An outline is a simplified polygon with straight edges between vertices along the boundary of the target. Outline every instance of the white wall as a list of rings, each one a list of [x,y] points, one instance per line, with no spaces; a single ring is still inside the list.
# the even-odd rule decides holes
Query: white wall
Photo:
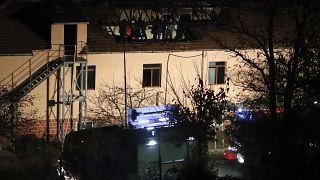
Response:
[[[231,71],[235,64],[239,63],[236,58],[230,56],[230,54],[224,51],[218,50],[214,51],[203,51],[203,61],[202,58],[202,51],[175,52],[139,53],[126,53],[125,59],[126,57],[127,83],[132,87],[141,87],[142,85],[143,64],[161,64],[162,70],[161,87],[145,87],[150,89],[151,88],[157,91],[161,92],[162,97],[164,98],[166,90],[166,84],[168,85],[167,102],[169,104],[174,97],[171,91],[173,87],[181,96],[186,86],[190,88],[193,85],[197,85],[197,75],[203,74],[205,85],[211,88],[218,92],[220,88],[226,88],[226,84],[218,85],[208,85],[208,69],[209,61],[226,61],[226,76]],[[88,54],[88,65],[96,65],[96,90],[102,87],[102,83],[107,82],[122,85],[124,84],[124,53],[112,53],[108,54]],[[239,92],[244,92],[231,84],[229,85],[230,90],[228,93],[230,100],[234,100],[239,96]],[[89,95],[96,92],[94,91],[90,91]],[[201,72],[202,67],[202,60],[203,62],[203,72]],[[167,71],[167,61],[168,63],[168,74]]]
[[[189,51],[187,52],[170,52],[170,57],[168,52],[147,53],[126,53],[127,84],[134,88],[143,86],[142,85],[143,64],[161,64],[162,70],[161,83],[161,87],[145,87],[159,92],[163,99],[166,93],[166,83],[168,86],[167,103],[170,103],[174,96],[171,92],[172,89],[170,85],[171,83],[174,89],[181,95],[184,88],[197,84],[197,74],[201,76],[202,62],[202,51]],[[124,86],[124,68],[123,63],[124,57],[123,53],[111,53],[107,54],[87,54],[88,65],[96,65],[96,90],[88,90],[88,96],[91,96],[96,93],[99,88],[102,88],[103,83],[114,83],[120,86]],[[239,63],[236,58],[232,57],[226,52],[219,50],[214,51],[204,51],[203,62],[203,73],[204,81],[207,86],[218,92],[221,87],[225,89],[226,85],[208,85],[208,67],[209,61],[226,61],[226,73],[228,76],[233,69],[235,64]],[[27,60],[31,56],[11,56],[9,57],[0,57],[1,64],[4,64],[1,67],[0,74],[2,78],[9,74],[14,69]],[[45,117],[46,105],[46,80],[43,83],[31,92],[31,94],[37,97],[34,106],[38,107],[41,117]],[[230,84],[229,88],[230,88],[228,95],[231,100],[236,100],[243,91],[237,87]],[[56,99],[56,86],[57,82],[54,75],[50,79],[50,99]],[[70,78],[66,76],[66,87],[70,86]],[[75,116],[77,113],[78,108],[75,104],[74,111]],[[55,112],[56,108],[55,107],[51,109]],[[87,106],[91,106],[89,100]],[[168,63],[168,74],[167,71],[167,61]],[[74,88],[74,92],[77,93],[77,92]]]

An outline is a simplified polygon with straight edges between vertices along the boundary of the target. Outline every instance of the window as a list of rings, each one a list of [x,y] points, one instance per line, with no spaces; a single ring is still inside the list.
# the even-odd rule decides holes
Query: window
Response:
[[[224,84],[225,78],[225,62],[209,62],[209,71],[208,73],[209,77],[208,78],[209,84]]]
[[[88,74],[87,83],[87,89],[93,89],[94,91],[95,87],[95,77],[96,67],[92,65],[91,66],[87,66],[87,76]],[[81,73],[81,68],[82,67],[78,66],[76,68],[77,85],[76,89],[79,90],[80,88],[81,76],[80,71]],[[83,89],[85,89],[85,67],[84,65],[82,70],[83,74]]]
[[[143,87],[160,87],[161,85],[161,64],[144,64],[143,67]]]

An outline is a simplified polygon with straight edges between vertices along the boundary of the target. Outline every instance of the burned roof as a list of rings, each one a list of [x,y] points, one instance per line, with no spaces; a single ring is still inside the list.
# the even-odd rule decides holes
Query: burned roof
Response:
[[[120,52],[126,51],[129,52],[150,52],[173,51],[179,51],[202,50],[206,50],[219,49],[221,48],[218,43],[214,39],[214,37],[220,37],[224,36],[224,40],[230,43],[235,43],[233,38],[225,33],[218,30],[214,25],[210,24],[203,24],[195,26],[190,28],[190,32],[193,37],[189,39],[159,39],[161,40],[148,39],[140,40],[142,39],[120,41],[120,35],[111,35],[105,32],[98,26],[93,24],[89,24],[88,31],[88,51],[92,53],[97,53]]]
[[[221,24],[226,23],[230,26],[244,23],[234,18],[239,15],[238,11],[246,15],[244,19],[251,31],[262,32],[266,31],[265,26],[266,21],[256,18],[256,14],[252,12],[250,17],[247,9],[241,10],[235,3],[233,8],[218,7],[217,9],[211,7],[207,9],[201,7],[201,2],[204,7],[212,1],[197,2],[195,6],[193,0],[187,1],[181,0],[184,4],[180,4],[175,0],[175,7],[184,7],[184,5],[190,5],[189,12],[182,12],[178,16],[176,11],[169,11],[174,7],[167,7],[169,1],[164,1],[163,8],[155,10],[149,7],[150,1],[141,0],[126,4],[127,1],[120,0],[116,1],[100,0],[102,1],[91,1],[71,0],[48,0],[43,2],[25,3],[30,5],[17,5],[15,4],[5,8],[1,5],[0,26],[0,54],[12,54],[27,53],[34,49],[41,49],[50,47],[50,24],[56,23],[89,22],[88,29],[88,52],[95,53],[121,52],[125,51],[136,52],[181,51],[223,49],[220,43],[222,42],[236,48],[255,48],[260,46],[240,32],[233,33],[232,30],[225,30]],[[287,39],[292,38],[290,34],[294,33],[294,28],[281,19],[276,21],[274,35],[275,43],[280,45]],[[124,38],[123,31],[120,30],[122,21],[131,25],[133,35],[129,38]],[[154,28],[157,24],[155,21],[160,12],[162,13],[160,23],[159,37],[155,37]],[[165,31],[170,25],[174,32],[169,33],[168,38]],[[142,13],[146,13],[146,17],[139,22]],[[141,9],[141,4],[137,4],[139,2],[147,4]],[[262,34],[262,42],[267,37]],[[138,35],[134,33],[136,28],[138,28]],[[149,30],[149,35],[142,34]],[[125,18],[121,17],[121,13],[124,13]],[[140,14],[137,18],[135,14]],[[143,28],[140,23],[144,23]],[[92,2],[101,2],[96,4]],[[154,12],[146,12],[149,10]]]
[[[319,2],[315,0],[309,2],[309,4],[298,3],[288,7],[286,1],[278,3],[276,7],[270,6],[268,10],[268,1],[261,1],[256,4],[253,0],[246,3],[239,0],[230,2],[228,6],[215,9],[207,9],[208,13],[198,14],[206,9],[190,7],[188,13],[182,12],[177,15],[177,11],[171,11],[168,7],[155,10],[153,9],[129,7],[119,5],[118,13],[120,18],[108,19],[104,23],[96,24],[90,24],[88,30],[88,43],[89,51],[99,53],[129,51],[135,52],[148,51],[176,51],[199,50],[222,49],[230,48],[237,49],[268,48],[268,43],[272,43],[275,48],[290,48],[294,45],[296,40],[303,38],[310,45],[319,43],[319,26],[320,22],[319,9]],[[121,20],[132,26],[133,35],[129,38],[121,29]],[[165,38],[166,29],[171,22],[175,23],[174,27],[175,37],[169,39]],[[161,26],[160,38],[152,36],[158,36],[157,33],[152,33],[154,26]],[[141,26],[138,22],[143,12],[147,18],[142,19],[142,23],[147,23],[141,32]],[[300,12],[302,7],[308,14],[307,18],[300,17],[304,14]],[[151,35],[145,38],[142,32],[151,30]],[[178,36],[179,30],[188,38]],[[134,35],[137,23],[138,25],[138,35]],[[157,25],[156,21],[159,16],[161,23]],[[209,15],[207,19],[200,17]],[[149,10],[154,12],[145,12]]]

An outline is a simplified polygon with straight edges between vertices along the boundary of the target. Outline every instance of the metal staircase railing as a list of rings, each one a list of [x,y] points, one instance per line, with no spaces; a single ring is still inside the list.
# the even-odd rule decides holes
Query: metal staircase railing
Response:
[[[1,87],[6,89],[8,91],[12,91],[17,85],[21,84],[24,80],[28,79],[31,80],[34,73],[37,70],[41,67],[48,63],[52,60],[54,60],[64,54],[61,53],[62,49],[62,45],[57,45],[59,49],[53,48],[55,49],[40,51],[35,53],[33,56],[20,66],[14,71],[6,77],[1,80],[0,83]]]
[[[78,57],[82,57],[86,55],[86,43],[82,42],[78,42],[77,45],[72,45],[67,48],[67,45],[57,44],[55,45],[53,44],[51,49],[37,52],[29,59],[10,74],[4,78],[0,81],[0,85],[7,93],[0,96],[1,100],[10,98],[10,100],[18,100],[22,98],[46,79],[53,73],[61,67],[66,59],[64,54],[68,54],[67,49],[72,50],[72,56],[74,60]]]
[[[61,61],[63,54],[63,45],[52,45],[52,49],[48,50],[44,50],[37,52],[29,59],[10,74],[4,78],[0,82],[0,86],[9,93],[2,95],[1,99],[7,98],[11,98],[20,99],[29,92],[44,78],[50,74],[50,70],[51,71],[58,67],[55,62]]]

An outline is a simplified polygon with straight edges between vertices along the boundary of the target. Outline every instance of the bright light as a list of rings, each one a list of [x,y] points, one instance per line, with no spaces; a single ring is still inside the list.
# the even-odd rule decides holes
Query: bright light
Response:
[[[147,130],[151,130],[155,129],[155,127],[148,127]]]
[[[314,101],[315,106],[317,103],[318,105],[318,101]]]
[[[145,145],[152,146],[153,146],[157,144],[157,141],[153,140],[151,140]]]
[[[140,120],[139,119],[138,124],[144,124],[149,123],[149,120]]]
[[[235,151],[233,152],[237,151],[237,148],[236,147],[227,146],[229,147],[227,149],[231,151]]]
[[[186,140],[192,141],[196,138],[193,137],[190,137]]]
[[[237,153],[237,161],[241,164],[245,163],[244,162],[244,157],[239,153]]]
[[[152,136],[156,135],[155,134],[155,131],[152,131]]]
[[[241,108],[240,108],[236,111],[240,113],[244,110]]]
[[[159,118],[158,120],[161,122],[169,120],[169,118]]]

